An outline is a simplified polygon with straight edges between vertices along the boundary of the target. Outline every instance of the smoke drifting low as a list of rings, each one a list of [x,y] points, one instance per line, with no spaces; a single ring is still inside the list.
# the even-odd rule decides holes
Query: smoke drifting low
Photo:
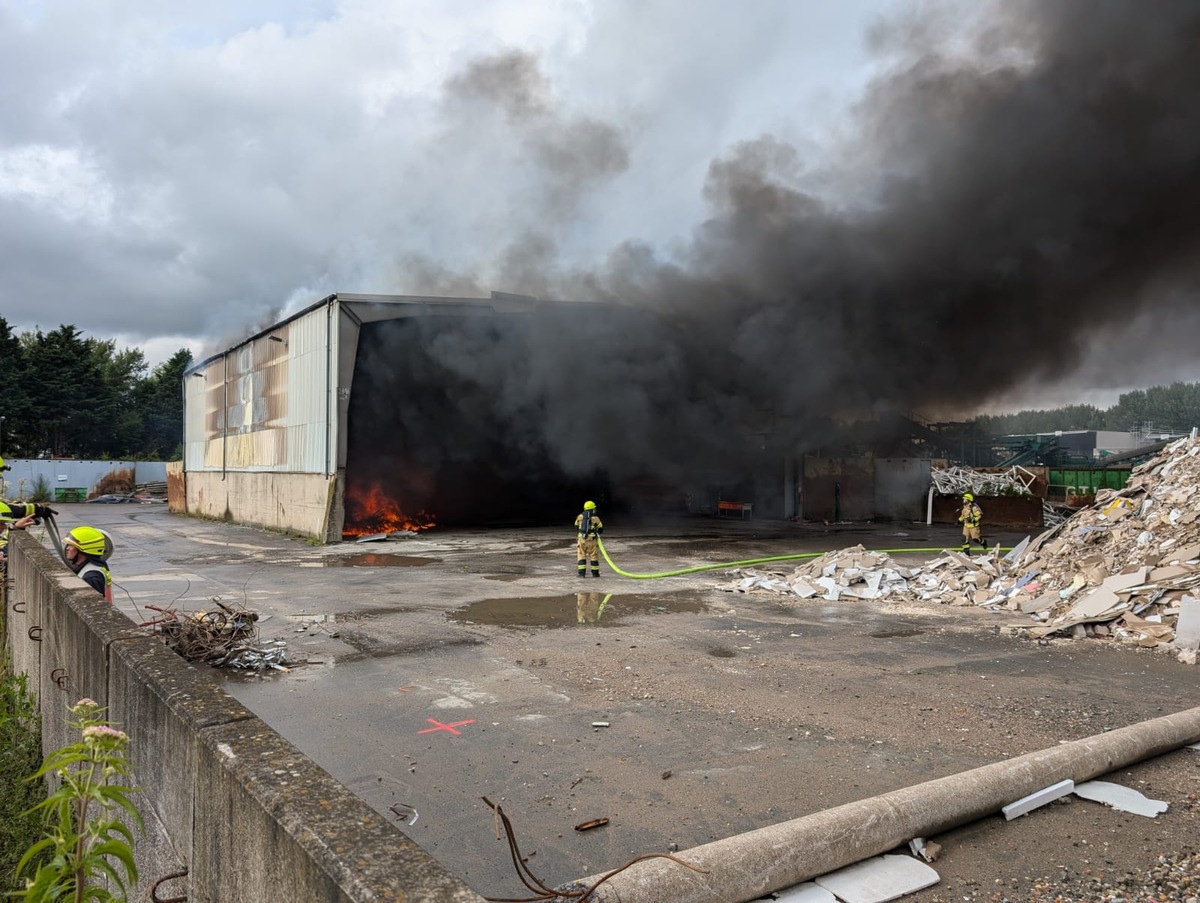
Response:
[[[501,337],[425,323],[424,352],[462,384],[486,388],[496,399],[488,416],[511,443],[535,443],[576,476],[599,466],[630,474],[687,460],[705,466],[740,453],[743,436],[763,427],[774,445],[800,451],[818,419],[868,411],[968,411],[1016,385],[1070,375],[1098,339],[1132,320],[1158,315],[1164,331],[1197,326],[1200,253],[1200,5],[1193,0],[1162,0],[1150,7],[1127,0],[1007,0],[978,8],[970,23],[939,21],[937,9],[879,25],[870,38],[888,65],[863,96],[837,167],[814,169],[791,145],[769,135],[737,147],[711,164],[705,194],[712,211],[684,251],[669,258],[636,243],[617,248],[597,271],[565,273],[555,265],[554,232],[515,235],[500,271],[515,279],[503,288],[549,297],[602,301],[630,309],[629,315],[553,316]],[[493,103],[538,149],[549,211],[570,212],[573,192],[594,191],[626,164],[619,129],[592,122],[561,130],[533,61],[518,55],[476,64],[448,86],[448,102]]]

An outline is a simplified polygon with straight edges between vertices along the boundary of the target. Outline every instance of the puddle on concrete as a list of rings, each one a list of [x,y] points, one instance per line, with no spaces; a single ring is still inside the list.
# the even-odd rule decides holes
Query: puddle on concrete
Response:
[[[498,574],[494,575],[485,575],[484,579],[502,582],[515,582],[525,578],[526,575],[520,574]]]
[[[318,566],[323,567],[418,567],[437,562],[438,559],[424,557],[396,555],[381,553],[362,553],[353,555],[331,556],[321,559]]]
[[[535,627],[558,628],[577,626],[607,627],[621,625],[627,617],[660,614],[695,613],[706,611],[709,607],[696,592],[639,595],[580,592],[560,596],[489,599],[480,601],[448,613],[448,619],[462,623],[485,624],[506,627]]]
[[[923,634],[924,630],[913,628],[899,629],[887,630],[870,633],[869,636],[873,638],[909,637]]]
[[[331,613],[297,614],[291,616],[292,620],[308,625],[325,624],[344,624],[376,620],[388,615],[397,614],[412,613],[418,609],[406,606],[395,606]]]

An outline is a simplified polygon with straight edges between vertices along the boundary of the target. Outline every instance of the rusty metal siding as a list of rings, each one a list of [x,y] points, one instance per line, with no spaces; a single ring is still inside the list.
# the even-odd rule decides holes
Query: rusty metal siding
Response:
[[[328,419],[330,341],[329,330],[330,312],[325,305],[227,351],[187,380],[186,399],[185,435],[187,470],[257,472],[327,473],[330,442]]]
[[[215,458],[217,470],[221,463],[221,400],[223,393],[223,361],[219,358],[184,378],[184,453],[185,469],[190,471],[212,469],[211,461]]]

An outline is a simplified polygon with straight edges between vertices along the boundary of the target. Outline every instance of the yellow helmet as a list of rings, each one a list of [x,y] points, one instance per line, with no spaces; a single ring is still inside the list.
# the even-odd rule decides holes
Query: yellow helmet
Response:
[[[10,506],[7,503],[0,501],[0,522],[12,522],[17,519],[17,518]]]
[[[585,501],[584,506],[583,505],[584,510],[593,510],[597,507],[595,501]]]
[[[963,499],[966,501],[974,501],[975,498],[972,492],[965,492],[963,495]]]
[[[64,541],[64,545],[75,547],[87,555],[103,559],[107,559],[113,551],[113,544],[110,536],[100,529],[88,526],[79,526],[70,531]]]

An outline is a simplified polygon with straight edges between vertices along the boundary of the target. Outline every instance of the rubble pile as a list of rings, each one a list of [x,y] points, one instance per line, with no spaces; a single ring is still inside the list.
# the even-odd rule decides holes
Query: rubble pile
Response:
[[[212,599],[218,610],[212,611],[180,612],[174,609],[161,609],[149,606],[163,615],[150,624],[156,632],[162,635],[167,646],[190,662],[203,662],[216,667],[226,667],[243,670],[289,670],[285,643],[278,641],[263,645],[258,643],[257,614],[246,609],[226,605],[218,599]]]
[[[768,591],[798,599],[859,599],[898,603],[918,600],[1019,612],[1027,618],[1010,626],[1037,638],[1058,635],[1105,638],[1176,653],[1180,661],[1195,664],[1200,643],[1200,453],[1200,440],[1194,437],[1176,441],[1155,458],[1136,468],[1124,490],[1100,490],[1094,504],[1001,557],[997,551],[976,557],[950,551],[921,567],[905,568],[886,555],[857,547],[828,553],[798,567],[788,576],[741,569],[725,590],[736,592]]]
[[[898,603],[920,601],[959,605],[988,604],[988,591],[1007,569],[991,555],[972,557],[951,551],[923,566],[908,567],[898,563],[885,553],[869,551],[860,545],[843,550],[830,552],[795,568],[791,575],[766,574],[747,568],[734,570],[737,580],[720,588],[732,592],[764,591],[790,595],[803,599],[819,598],[826,601],[857,599]]]
[[[820,598],[829,601],[851,598],[867,600],[893,600],[909,591],[909,582],[921,574],[922,568],[908,568],[897,564],[885,553],[868,551],[860,544],[852,548],[827,553],[798,567],[788,577],[761,573],[753,569],[738,569],[733,572],[739,576],[736,582],[721,588],[736,592],[766,591],[793,595],[801,599]]]
[[[1154,458],[1134,469],[1126,487],[1118,491],[1108,489],[1098,492],[1095,503],[1032,541],[1014,563],[1025,584],[1003,593],[1002,606],[1030,614],[1041,623],[1030,629],[1034,637],[1066,632],[1076,636],[1112,636],[1121,641],[1177,650],[1180,660],[1195,664],[1200,630],[1200,504],[1200,440],[1194,437],[1177,440]]]

